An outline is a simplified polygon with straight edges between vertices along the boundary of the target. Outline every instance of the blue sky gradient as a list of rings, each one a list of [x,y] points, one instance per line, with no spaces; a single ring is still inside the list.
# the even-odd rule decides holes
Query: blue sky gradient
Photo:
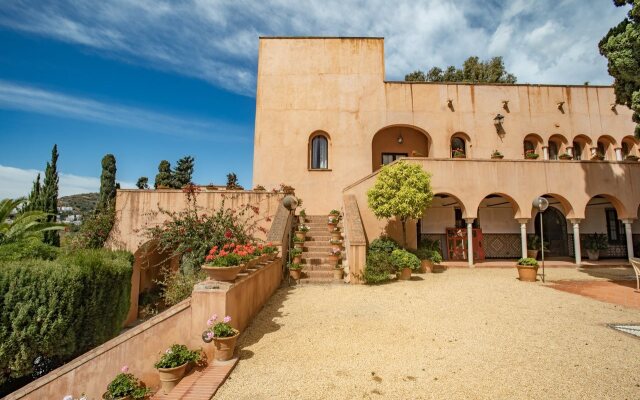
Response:
[[[460,65],[470,54],[486,58],[502,54],[508,70],[516,75],[519,83],[611,84],[604,58],[598,54],[597,43],[606,32],[624,18],[628,7],[617,8],[608,0],[585,2],[581,0],[500,1],[384,0],[265,1],[187,0],[181,3],[167,0],[4,0],[0,5],[0,198],[27,194],[37,170],[43,170],[54,142],[60,147],[61,194],[94,191],[98,188],[101,157],[110,152],[117,156],[118,180],[126,187],[131,187],[140,175],[154,179],[160,159],[174,161],[186,155],[195,156],[195,183],[224,183],[227,172],[237,172],[242,186],[251,187],[258,37],[262,35],[299,36],[385,36],[386,79],[399,81],[408,72],[433,66]]]

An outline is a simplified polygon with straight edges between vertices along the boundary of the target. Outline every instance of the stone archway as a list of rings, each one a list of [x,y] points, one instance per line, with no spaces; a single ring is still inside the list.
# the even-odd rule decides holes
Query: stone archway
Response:
[[[396,125],[383,128],[376,133],[372,140],[372,171],[378,170],[384,165],[403,157],[427,157],[429,153],[431,141],[427,133],[415,127],[406,125]]]
[[[543,232],[545,247],[550,255],[554,257],[560,257],[569,256],[568,245],[567,226],[567,222],[565,217],[560,210],[552,206],[542,213],[538,212],[535,217],[534,222],[534,227],[536,236],[540,237]],[[543,230],[541,232],[540,219],[543,218]]]

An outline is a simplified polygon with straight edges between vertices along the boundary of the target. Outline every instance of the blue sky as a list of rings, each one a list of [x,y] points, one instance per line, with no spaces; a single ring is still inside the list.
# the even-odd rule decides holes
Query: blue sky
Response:
[[[195,156],[195,183],[224,183],[227,172],[236,171],[242,185],[251,186],[257,48],[259,35],[385,36],[387,79],[400,79],[408,72],[436,65],[459,64],[471,54],[484,58],[502,54],[509,71],[515,73],[520,83],[610,84],[605,61],[598,53],[597,42],[613,26],[623,19],[627,9],[614,7],[609,0],[474,1],[410,0],[328,0],[320,2],[195,0],[180,2],[160,0],[67,1],[31,0],[4,0],[0,5],[0,197],[26,195],[37,170],[43,169],[54,143],[59,145],[62,195],[97,190],[101,156],[112,152],[117,158],[119,181],[128,188],[142,175],[153,181],[159,160],[166,159],[173,163],[185,154]]]

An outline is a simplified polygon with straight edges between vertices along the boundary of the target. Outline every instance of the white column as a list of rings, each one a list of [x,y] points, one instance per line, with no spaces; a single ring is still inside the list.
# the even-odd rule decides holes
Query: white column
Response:
[[[615,156],[617,161],[621,161],[623,160],[622,155],[622,149],[618,147],[614,149],[615,153]]]
[[[574,154],[573,153],[573,147],[569,146],[565,148],[567,149],[566,150],[567,154],[569,154],[572,158]]]
[[[633,242],[631,226],[633,220],[624,220],[626,241],[627,246],[628,258],[631,258],[635,257],[634,252],[633,246]]]
[[[545,160],[549,160],[549,155],[548,146],[542,146],[543,152],[543,159]]]
[[[592,147],[590,148],[591,154],[590,152],[591,157],[595,156],[597,153],[598,148],[596,147]]]
[[[581,256],[580,237],[579,224],[581,220],[579,219],[571,219],[570,221],[573,225],[574,248],[575,260],[575,264],[579,266],[581,265]]]
[[[473,268],[474,266],[473,255],[473,224],[474,218],[466,218],[465,220],[467,223],[467,240],[468,260],[468,264],[469,268]]]
[[[526,225],[528,221],[528,219],[518,219],[519,224],[520,222],[521,243],[521,250],[522,258],[526,258],[527,256],[527,230]]]

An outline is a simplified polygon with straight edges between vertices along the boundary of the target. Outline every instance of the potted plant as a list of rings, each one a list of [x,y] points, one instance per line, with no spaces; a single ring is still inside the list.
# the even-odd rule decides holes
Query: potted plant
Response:
[[[264,186],[260,185],[256,185],[253,189],[255,191],[263,192],[267,190],[266,189]]]
[[[302,249],[294,248],[289,252],[292,259],[293,263],[299,264],[301,261],[301,259]]]
[[[332,248],[327,258],[330,265],[331,264],[334,268],[337,266],[338,262],[341,258],[341,254],[342,254],[341,250],[336,248]]]
[[[565,152],[561,154],[557,157],[561,160],[571,160],[573,158],[572,155],[571,155]]]
[[[519,278],[522,281],[531,282],[535,282],[537,278],[538,262],[533,258],[522,258],[517,262],[517,267]]]
[[[289,271],[291,278],[292,278],[297,281],[300,280],[303,267],[302,264],[294,263],[289,263],[288,266]]]
[[[453,158],[466,158],[466,155],[464,150],[460,148],[456,148],[452,151],[453,154]]]
[[[137,400],[146,398],[150,392],[150,389],[145,387],[145,385],[136,378],[133,374],[129,373],[129,369],[128,366],[123,366],[120,373],[108,384],[107,391],[103,394],[102,398],[106,400],[117,400],[132,399]]]
[[[300,223],[304,223],[307,222],[307,217],[305,209],[301,209],[299,213],[299,221]]]
[[[168,394],[179,382],[185,374],[187,365],[192,362],[200,361],[200,350],[190,350],[184,345],[178,344],[174,344],[161,355],[160,360],[155,363],[154,366],[159,372],[162,389],[165,394]]]
[[[330,217],[331,216],[340,217],[340,213],[341,214],[339,210],[334,209],[329,212]]]
[[[335,227],[334,229],[330,231],[331,235],[331,240],[341,240],[342,238],[342,236],[341,231],[339,227]]]
[[[440,245],[438,240],[431,241],[427,239],[423,239],[420,243],[416,252],[416,256],[420,259],[421,263],[419,273],[434,272],[437,264],[438,266],[442,261],[442,257],[439,250]]]
[[[494,150],[491,155],[491,159],[503,159],[504,157],[504,155],[497,150]]]
[[[207,343],[214,342],[215,350],[214,359],[218,361],[227,361],[233,358],[236,342],[240,332],[229,324],[231,317],[227,316],[223,318],[222,322],[216,322],[218,318],[217,314],[213,314],[207,322],[207,329],[203,332],[202,337],[203,341]]]
[[[525,159],[529,159],[534,160],[538,158],[539,156],[539,154],[535,153],[535,151],[531,149],[525,151]]]
[[[333,270],[333,278],[336,280],[342,280],[344,276],[344,270],[342,266],[343,265],[336,265]]]
[[[537,259],[541,246],[540,241],[540,237],[536,235],[529,237],[529,239],[527,245],[527,258],[530,258]]]
[[[295,234],[297,238],[304,240],[306,239],[306,234],[309,230],[309,227],[306,225],[302,224],[298,226],[298,229]]]
[[[299,238],[298,236],[294,236],[293,238],[294,248],[302,250],[305,240],[304,238]]]
[[[278,247],[274,245],[270,242],[267,243],[267,244],[263,246],[262,253],[267,256],[267,260],[270,261],[274,260],[277,256],[279,251]]]
[[[335,215],[330,215],[328,218],[328,228],[330,232],[334,230],[337,226],[340,220],[340,217]]]
[[[639,160],[640,158],[638,156],[629,154],[629,155],[626,156],[624,160],[627,161],[634,161],[634,162]]]
[[[410,280],[412,271],[418,271],[421,265],[420,260],[417,256],[405,250],[401,249],[395,249],[391,254],[391,261],[398,274],[398,279],[403,280]]]
[[[201,268],[208,276],[210,280],[225,281],[230,282],[234,281],[243,268],[247,256],[242,249],[232,243],[228,243],[221,247],[214,246],[205,258],[205,263]]]
[[[589,260],[595,261],[599,259],[600,250],[604,250],[608,248],[608,239],[606,234],[596,233],[586,235],[585,244]]]
[[[330,246],[331,244],[332,249],[341,249],[342,247],[342,240],[340,239],[336,239],[332,238],[329,240]]]

